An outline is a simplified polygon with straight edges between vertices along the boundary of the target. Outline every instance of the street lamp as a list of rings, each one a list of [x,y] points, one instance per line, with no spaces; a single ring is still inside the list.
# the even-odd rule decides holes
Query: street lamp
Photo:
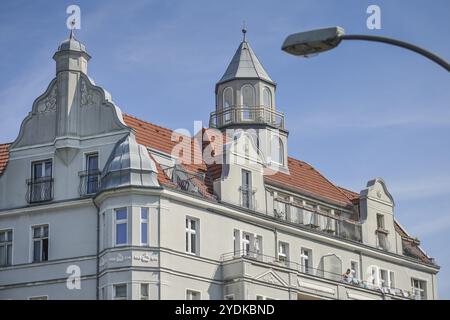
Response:
[[[385,37],[368,35],[345,35],[345,30],[341,27],[333,27],[329,28],[319,29],[289,35],[285,40],[282,46],[282,50],[290,54],[298,56],[308,56],[315,55],[321,52],[325,52],[338,46],[342,40],[361,40],[381,42],[401,47],[418,53],[424,56],[438,64],[450,72],[450,64],[438,56],[426,50],[409,43]]]

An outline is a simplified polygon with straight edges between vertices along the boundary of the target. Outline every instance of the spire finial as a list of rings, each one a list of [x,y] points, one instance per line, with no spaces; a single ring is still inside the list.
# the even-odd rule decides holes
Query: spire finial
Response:
[[[246,42],[246,34],[247,32],[245,20],[243,22],[242,32],[243,34],[243,42]]]
[[[68,38],[73,39],[74,39],[74,31],[76,22],[74,18],[70,23],[71,25],[70,33],[70,37]]]

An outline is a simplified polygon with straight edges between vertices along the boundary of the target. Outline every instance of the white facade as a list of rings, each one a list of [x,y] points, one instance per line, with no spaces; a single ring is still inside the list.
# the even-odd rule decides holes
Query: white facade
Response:
[[[32,110],[23,122],[18,138],[6,148],[7,163],[0,167],[0,299],[355,299],[437,299],[436,275],[440,268],[418,246],[418,240],[410,237],[394,219],[394,202],[382,178],[371,180],[358,195],[333,185],[306,164],[287,156],[288,133],[284,125],[284,115],[276,111],[275,86],[246,41],[241,44],[224,76],[216,87],[216,110],[211,116],[211,126],[222,130],[237,129],[240,133],[223,146],[227,165],[197,165],[197,172],[155,145],[154,141],[167,141],[151,129],[152,125],[122,114],[107,92],[96,85],[87,75],[88,55],[84,46],[72,36],[58,47],[55,57],[57,73],[45,93],[33,103]],[[276,148],[272,141],[274,134],[281,142]],[[272,175],[269,169],[277,167],[279,173]],[[74,277],[79,269],[80,283]],[[350,277],[342,275],[351,268]]]

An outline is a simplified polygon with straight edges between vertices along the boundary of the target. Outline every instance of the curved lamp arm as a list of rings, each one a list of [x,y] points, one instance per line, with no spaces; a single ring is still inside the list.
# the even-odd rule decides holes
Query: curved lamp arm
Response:
[[[407,49],[422,55],[438,64],[448,71],[450,72],[450,64],[443,59],[436,55],[424,49],[406,42],[390,38],[378,36],[364,35],[341,35],[339,38],[342,40],[364,40],[369,41],[380,42],[389,44]]]

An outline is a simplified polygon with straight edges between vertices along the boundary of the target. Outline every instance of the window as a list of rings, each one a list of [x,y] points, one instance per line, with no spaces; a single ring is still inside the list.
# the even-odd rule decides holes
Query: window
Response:
[[[247,233],[244,233],[242,239],[242,244],[241,244],[243,252],[243,255],[248,255],[251,251],[250,247],[251,245],[251,235]]]
[[[267,108],[272,108],[272,98],[270,90],[266,86],[263,91],[263,105]]]
[[[379,285],[382,287],[389,287],[388,271],[383,269],[379,269]]]
[[[115,229],[116,245],[123,245],[127,244],[128,240],[127,231],[127,210],[126,208],[122,208],[120,209],[116,209],[115,212]]]
[[[52,164],[52,160],[44,160],[46,161],[32,162],[32,178],[29,182],[29,202],[34,202],[47,201],[52,199]]]
[[[102,293],[102,298],[103,300],[107,300],[107,293],[106,289],[107,289],[106,287],[102,287],[101,291]]]
[[[284,152],[283,143],[280,137],[278,136],[272,136],[271,141],[271,161],[277,164],[281,164],[281,166],[284,162]]]
[[[312,251],[309,249],[302,248],[301,251],[301,268],[303,273],[312,273]]]
[[[32,227],[33,254],[33,262],[39,262],[48,260],[49,230],[48,225],[42,225],[40,226],[36,226]]]
[[[421,300],[426,300],[426,281],[421,280],[412,278],[411,280],[412,284],[412,289],[414,297],[414,299]]]
[[[3,266],[8,266],[12,265],[12,252],[13,238],[12,240],[13,235],[13,231],[11,230],[1,230],[0,233],[0,267]]]
[[[224,114],[224,119],[225,123],[229,122],[231,119],[231,111],[227,111],[225,110],[233,106],[233,89],[230,87],[228,87],[224,89],[223,94],[223,109],[225,113]]]
[[[352,272],[353,278],[359,279],[359,263],[355,261],[351,261],[351,265],[350,268]]]
[[[126,300],[127,298],[127,284],[117,284],[113,286],[114,294],[114,300]]]
[[[390,245],[386,234],[382,232],[378,232],[377,235],[378,243],[378,247],[381,249],[385,250],[389,250],[390,249]]]
[[[98,191],[99,181],[98,160],[98,154],[88,154],[90,155],[86,155],[86,164],[87,178],[86,185],[87,191],[86,189],[87,194],[93,194],[97,192]]]
[[[192,254],[197,255],[198,253],[198,233],[199,221],[196,219],[190,218],[186,218],[186,252]]]
[[[241,195],[241,199],[242,199],[241,203],[243,207],[248,208],[252,208],[252,179],[251,172],[243,169],[242,172],[242,178]]]
[[[278,259],[279,261],[287,263],[287,262],[289,259],[289,247],[288,243],[282,242],[280,240],[279,244]]]
[[[381,214],[377,214],[377,229],[378,229],[384,230],[385,228],[384,217],[385,216]]]
[[[141,208],[141,244],[144,245],[148,245],[149,241],[148,240],[148,229],[149,209],[147,208]]]
[[[240,255],[240,231],[236,229],[234,229],[233,232],[233,243],[234,255]]]
[[[264,300],[264,296],[260,295],[256,295],[256,300]]]
[[[226,301],[227,300],[234,300],[234,294],[230,294],[228,295],[227,295],[224,297]]]
[[[201,298],[201,293],[197,291],[191,290],[187,289],[189,290],[186,290],[186,300],[200,300]]]
[[[242,100],[242,104],[244,109],[242,114],[243,120],[251,120],[252,116],[252,113],[250,112],[250,108],[255,106],[255,97],[254,88],[250,85],[244,85],[241,89]]]
[[[140,300],[149,300],[149,284],[147,283],[141,283],[140,286]]]
[[[395,275],[393,271],[389,271],[389,285],[387,285],[391,288],[395,288]]]

